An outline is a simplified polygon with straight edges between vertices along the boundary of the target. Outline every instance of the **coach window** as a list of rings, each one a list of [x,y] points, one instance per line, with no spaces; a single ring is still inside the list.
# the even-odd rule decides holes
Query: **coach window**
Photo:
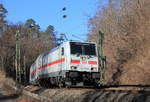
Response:
[[[61,54],[64,55],[64,48],[62,48]]]

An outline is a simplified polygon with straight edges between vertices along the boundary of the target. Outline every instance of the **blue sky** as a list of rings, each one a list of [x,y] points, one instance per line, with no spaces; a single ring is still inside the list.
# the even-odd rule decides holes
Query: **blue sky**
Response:
[[[23,22],[27,20],[28,18],[32,18],[37,22],[35,23],[39,24],[42,30],[45,30],[48,25],[53,25],[58,33],[65,33],[68,38],[71,39],[76,39],[71,36],[74,35],[75,35],[80,37],[84,39],[86,39],[86,37],[85,35],[87,34],[88,30],[87,26],[88,18],[93,16],[95,14],[97,6],[97,4],[99,1],[103,4],[107,0],[0,0],[8,11],[7,18],[8,21],[14,23]],[[62,11],[62,8],[65,7],[68,9],[66,11]],[[64,15],[64,14],[68,16],[64,20],[62,16]]]

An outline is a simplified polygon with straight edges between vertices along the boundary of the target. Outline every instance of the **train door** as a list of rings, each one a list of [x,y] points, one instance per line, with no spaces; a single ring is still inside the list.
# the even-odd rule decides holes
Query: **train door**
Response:
[[[42,58],[42,65],[44,65],[48,64],[48,55],[49,54],[45,53]],[[48,72],[48,68],[44,68],[41,70],[43,74],[46,74]]]
[[[42,56],[41,54],[38,58],[37,64],[37,68],[41,67],[42,65]],[[40,76],[39,77],[40,73],[40,70],[38,70],[37,72],[36,70],[37,78],[38,80]]]
[[[62,62],[61,61],[60,65],[61,63],[60,68],[61,73],[64,68],[64,64],[63,62],[64,56],[64,47],[61,47],[61,54],[60,52],[61,56],[60,54],[61,57],[60,58]]]

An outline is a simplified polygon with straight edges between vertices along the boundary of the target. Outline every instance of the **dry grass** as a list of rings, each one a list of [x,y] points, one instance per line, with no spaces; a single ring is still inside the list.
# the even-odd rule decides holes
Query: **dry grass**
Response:
[[[6,81],[6,78],[4,72],[1,72],[0,70],[0,82],[1,84],[0,85],[2,85],[2,83]]]
[[[2,86],[5,87],[4,84],[5,84],[12,85],[10,84],[15,85],[15,83],[13,79],[6,77],[5,73],[1,71],[0,72],[0,84],[2,88]]]
[[[143,52],[138,52],[137,56],[132,60],[127,63],[124,66],[123,72],[120,78],[120,82],[124,84],[141,84],[150,85],[150,62],[149,64],[150,58],[150,45],[148,48],[148,44],[147,46],[146,44]]]

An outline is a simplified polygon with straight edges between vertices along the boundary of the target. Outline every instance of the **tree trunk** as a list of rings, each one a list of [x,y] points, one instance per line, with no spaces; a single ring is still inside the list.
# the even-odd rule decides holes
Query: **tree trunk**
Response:
[[[0,56],[1,60],[1,69],[0,70],[4,71],[4,60],[2,56]]]

